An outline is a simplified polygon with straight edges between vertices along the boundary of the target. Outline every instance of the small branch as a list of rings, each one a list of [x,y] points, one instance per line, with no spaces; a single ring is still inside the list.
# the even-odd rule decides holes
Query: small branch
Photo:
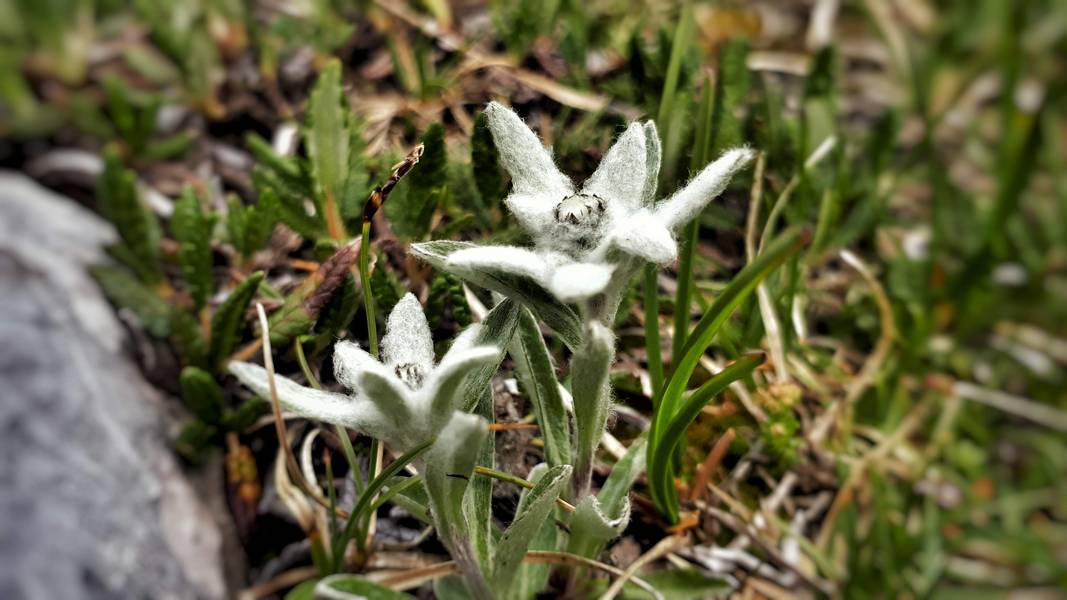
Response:
[[[1047,405],[1041,404],[1027,398],[1010,394],[996,390],[987,389],[969,382],[957,381],[952,386],[952,392],[958,397],[973,401],[1062,432],[1067,432],[1067,413]]]
[[[482,466],[476,466],[474,470],[474,474],[490,477],[528,489],[533,489],[536,485],[522,478]],[[575,507],[571,504],[561,498],[557,497],[556,502],[558,506],[571,513],[575,512]]]
[[[600,600],[613,600],[623,589],[625,584],[633,578],[638,571],[647,564],[669,553],[687,546],[690,540],[685,536],[670,536],[662,540],[632,563],[620,577],[616,579],[600,598]]]

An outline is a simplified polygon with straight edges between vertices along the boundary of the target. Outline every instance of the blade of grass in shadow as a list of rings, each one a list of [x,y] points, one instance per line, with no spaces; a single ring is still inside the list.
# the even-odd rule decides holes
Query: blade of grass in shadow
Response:
[[[335,541],[333,549],[333,556],[340,557],[348,543],[356,535],[357,545],[366,538],[362,535],[358,535],[368,526],[369,508],[374,505],[378,493],[400,470],[420,456],[432,446],[434,439],[430,439],[416,446],[394,461],[370,481],[364,494],[362,494],[349,516],[342,534]]]

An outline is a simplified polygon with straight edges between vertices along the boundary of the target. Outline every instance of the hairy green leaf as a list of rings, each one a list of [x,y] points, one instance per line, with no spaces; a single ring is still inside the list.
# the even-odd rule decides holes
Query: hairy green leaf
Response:
[[[592,321],[586,324],[585,342],[575,353],[571,362],[572,376],[571,381],[575,418],[577,447],[575,451],[575,498],[580,497],[587,493],[593,465],[594,455],[604,431],[611,401],[608,379],[609,369],[615,354],[614,338],[612,332],[598,322]]]
[[[480,209],[479,220],[484,228],[493,224],[493,212],[499,208],[504,194],[502,170],[500,166],[499,155],[489,129],[486,113],[482,112],[476,117],[471,139],[472,169],[474,179],[480,198]]]
[[[558,465],[549,469],[526,495],[513,521],[504,532],[497,544],[493,560],[492,586],[498,593],[503,593],[510,589],[529,546],[549,516],[553,513],[557,497],[570,478],[572,469],[569,465]]]
[[[534,315],[527,308],[522,308],[519,317],[517,335],[511,346],[511,351],[521,381],[531,401],[544,441],[546,462],[552,467],[571,463],[570,428],[569,421],[551,358]]]
[[[477,274],[465,272],[455,272],[447,262],[447,258],[451,253],[475,246],[472,243],[455,241],[434,241],[415,244],[411,248],[413,254],[438,269],[450,273],[475,285],[497,292],[522,304],[529,308],[545,323],[555,331],[568,347],[574,349],[580,345],[582,339],[580,318],[573,309],[561,303],[547,290],[531,279],[500,270],[481,269]]]

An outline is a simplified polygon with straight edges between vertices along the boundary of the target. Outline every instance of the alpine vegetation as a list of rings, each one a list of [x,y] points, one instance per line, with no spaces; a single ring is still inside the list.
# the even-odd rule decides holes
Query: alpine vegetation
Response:
[[[617,464],[599,494],[591,493],[594,456],[605,431],[612,395],[608,375],[616,354],[612,325],[623,293],[636,272],[647,264],[665,265],[678,258],[676,232],[702,210],[752,158],[753,152],[745,148],[730,150],[695,176],[684,188],[661,202],[654,201],[660,163],[660,142],[654,123],[632,123],[610,149],[592,176],[579,188],[557,169],[550,153],[512,110],[491,102],[485,115],[502,163],[513,181],[505,203],[534,240],[533,248],[436,241],[413,245],[414,253],[436,267],[503,296],[482,322],[463,331],[436,365],[430,326],[416,297],[408,293],[389,314],[379,360],[354,342],[342,341],[334,346],[334,375],[351,394],[329,393],[276,376],[277,402],[300,415],[367,434],[401,453],[419,470],[429,510],[425,513],[453,558],[468,596],[529,598],[547,584],[548,569],[523,562],[531,547],[593,558],[630,522],[629,491],[657,440],[637,441]],[[514,518],[503,532],[493,531],[491,477],[508,477],[493,471],[493,443],[487,422],[494,414],[489,384],[506,348],[513,357],[522,384],[531,399],[545,445],[545,463],[532,471]],[[537,319],[554,329],[570,348],[570,410]],[[265,368],[239,361],[228,370],[258,394],[268,396],[271,386]]]
[[[563,302],[577,302],[592,310],[589,316],[608,324],[613,317],[623,288],[642,263],[668,264],[677,258],[678,250],[674,234],[725,189],[732,176],[750,162],[755,153],[746,147],[730,150],[699,173],[685,187],[661,202],[654,202],[661,159],[660,142],[654,122],[632,123],[612,146],[595,172],[579,189],[558,170],[549,151],[514,112],[493,101],[485,111],[502,163],[512,177],[512,190],[504,202],[534,240],[533,249],[510,246],[478,246],[450,252],[443,266],[455,274],[477,280],[501,271],[529,278]],[[436,255],[432,245],[416,245],[415,250],[430,258]]]
[[[755,153],[747,148],[731,149],[701,171],[681,189],[663,201],[655,202],[661,155],[660,142],[654,122],[632,123],[611,147],[593,175],[579,188],[557,168],[550,152],[514,112],[493,101],[485,111],[502,163],[512,178],[512,190],[504,202],[533,239],[534,247],[464,245],[454,242],[431,242],[413,245],[414,252],[438,268],[509,297],[531,309],[571,347],[571,390],[574,398],[575,442],[571,459],[575,469],[571,493],[579,500],[589,493],[593,457],[607,421],[611,399],[607,375],[615,354],[614,335],[610,329],[625,289],[638,270],[646,264],[667,265],[679,256],[675,233],[724,190],[732,177],[750,162]],[[576,304],[578,313],[561,304]],[[544,383],[538,386],[545,390],[555,385]],[[567,422],[558,425],[566,433]]]
[[[395,450],[403,452],[437,435],[454,416],[462,404],[464,378],[472,369],[499,361],[499,349],[489,345],[474,345],[482,326],[474,324],[458,336],[439,364],[435,366],[431,331],[418,300],[411,294],[406,294],[389,316],[381,346],[383,358],[381,362],[353,342],[340,341],[334,347],[334,371],[339,383],[351,391],[351,395],[325,391],[303,386],[285,377],[275,376],[278,400],[286,409],[311,419],[352,429],[381,440]],[[230,364],[229,370],[244,384],[263,397],[269,397],[268,373],[262,366],[246,362]]]

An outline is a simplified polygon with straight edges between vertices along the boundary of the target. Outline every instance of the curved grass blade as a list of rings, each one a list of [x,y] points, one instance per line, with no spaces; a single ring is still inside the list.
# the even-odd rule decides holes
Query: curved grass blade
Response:
[[[334,540],[333,557],[343,556],[343,551],[349,540],[359,533],[366,518],[370,513],[375,497],[390,479],[408,464],[420,456],[433,445],[435,439],[430,439],[414,447],[382,470],[380,474],[371,481],[351,512],[345,526],[343,533]],[[359,535],[358,540],[364,540],[365,536]]]
[[[667,426],[676,413],[689,380],[701,357],[723,324],[737,307],[752,293],[756,286],[787,259],[797,253],[810,239],[810,232],[803,228],[793,228],[785,232],[775,240],[754,260],[745,267],[716,299],[688,338],[682,350],[682,356],[672,371],[654,411],[649,438],[649,458],[654,457]],[[652,487],[653,499],[658,506],[663,506],[663,499],[658,497],[659,490]]]
[[[657,490],[658,507],[673,523],[677,520],[679,511],[677,494],[672,484],[673,474],[671,467],[671,458],[675,448],[684,439],[686,431],[698,415],[703,407],[732,383],[747,376],[764,361],[764,355],[760,353],[746,356],[730,364],[686,398],[666,428],[649,461],[648,470],[650,485]]]

